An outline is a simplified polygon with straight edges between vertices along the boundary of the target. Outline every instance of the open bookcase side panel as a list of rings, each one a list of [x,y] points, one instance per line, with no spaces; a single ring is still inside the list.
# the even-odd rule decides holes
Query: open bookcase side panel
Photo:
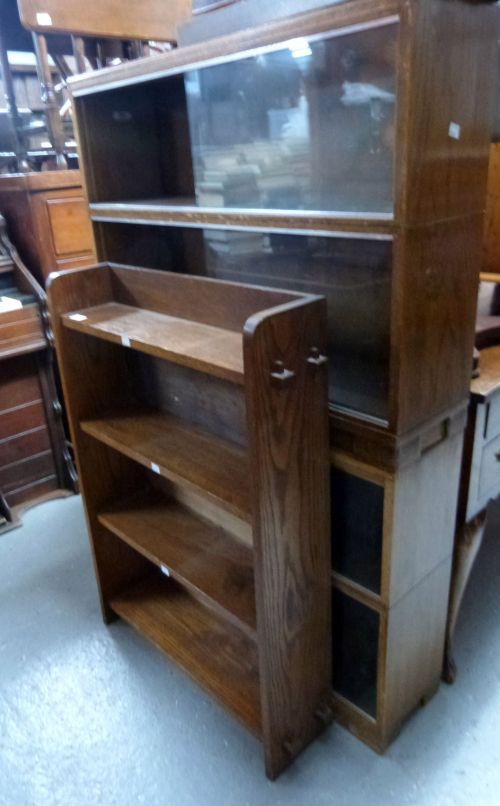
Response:
[[[327,377],[325,356],[326,348],[326,302],[319,299],[309,304],[300,303],[257,321],[253,329],[247,326],[244,345],[248,425],[253,482],[255,567],[263,718],[263,734],[268,775],[275,778],[318,733],[329,718],[328,709],[331,674],[331,649],[325,634],[331,635],[329,523]]]

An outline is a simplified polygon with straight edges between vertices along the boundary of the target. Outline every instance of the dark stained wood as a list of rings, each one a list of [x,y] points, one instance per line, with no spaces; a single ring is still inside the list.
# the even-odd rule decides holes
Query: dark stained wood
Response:
[[[44,0],[43,14],[48,16],[40,18],[41,5],[33,0],[20,0],[18,5],[22,25],[32,31],[67,33],[125,39],[165,41],[177,39],[177,26],[191,15],[191,0],[170,0],[167,5],[161,0],[148,0],[142,3],[139,14],[135,0],[109,0],[89,5],[70,5],[63,0]]]
[[[252,551],[222,529],[199,518],[174,500],[166,500],[163,496],[141,493],[131,499],[109,507],[97,516],[102,524],[157,565],[167,568],[173,578],[182,584],[190,591],[255,640],[256,636],[256,617]]]
[[[66,327],[117,343],[122,343],[151,355],[212,374],[218,377],[243,384],[243,351],[241,334],[192,321],[111,302],[103,305],[64,315],[63,321]]]
[[[276,310],[273,317],[256,316],[247,323],[244,342],[247,407],[250,441],[255,527],[257,613],[261,652],[261,675],[263,730],[266,740],[266,771],[274,779],[289,763],[291,758],[314,738],[323,727],[317,713],[328,707],[331,673],[331,652],[328,642],[321,644],[330,624],[330,582],[328,460],[327,376],[325,363],[313,363],[326,352],[326,302],[319,300],[308,305],[301,301]],[[269,377],[269,356],[276,357],[275,374],[294,373],[290,378]],[[313,587],[316,595],[311,598],[308,593]]]
[[[205,237],[213,229],[271,234],[265,249],[280,251],[279,239],[292,234],[300,252],[306,238],[392,239],[394,246],[383,305],[390,330],[379,392],[385,407],[376,411],[337,405],[330,408],[330,444],[332,461],[351,465],[354,475],[375,479],[384,486],[383,533],[381,543],[382,589],[377,595],[348,579],[333,579],[351,597],[381,613],[376,674],[377,702],[375,719],[337,693],[343,721],[381,751],[411,711],[436,690],[443,639],[457,480],[457,448],[465,422],[474,331],[474,308],[481,257],[481,234],[494,73],[490,68],[497,37],[493,5],[455,0],[348,0],[276,22],[267,21],[280,13],[276,4],[268,9],[261,25],[255,7],[246,11],[256,25],[151,60],[120,66],[72,82],[83,157],[101,259],[128,259],[135,244],[134,262],[161,268],[200,275],[208,272]],[[161,95],[179,99],[179,76],[186,72],[209,67],[245,58],[255,49],[273,47],[298,37],[356,31],[361,38],[370,27],[399,24],[399,33],[382,56],[394,70],[397,85],[394,123],[385,132],[384,148],[394,149],[394,215],[367,215],[353,211],[340,216],[326,210],[320,213],[195,207],[189,187],[193,165],[200,162],[200,143],[193,142],[194,160],[183,150],[186,188],[165,174],[164,154],[170,154],[169,134],[161,122]],[[381,319],[376,306],[366,309],[369,295],[362,271],[354,275],[359,284],[359,303],[354,315],[339,301],[337,318],[328,325],[347,340],[355,330],[360,354],[377,341]],[[285,720],[273,718],[275,704],[286,700],[288,685],[280,652],[287,653],[285,637],[272,655],[278,666],[274,690],[263,673],[264,735],[270,724],[280,739],[267,747],[268,772],[273,775],[285,758],[281,740]],[[308,265],[297,272],[292,259],[282,285],[316,293],[317,279]],[[376,66],[379,53],[357,65],[354,82],[380,84]],[[306,96],[311,143],[323,145],[316,131],[319,102],[301,85],[300,94]],[[126,126],[112,125],[117,139],[105,143],[105,121],[117,112],[131,113]],[[323,82],[321,104],[341,105],[338,89]],[[147,302],[120,297],[118,302],[154,310],[155,289],[150,288]],[[320,149],[312,148],[319,183],[328,183]],[[184,110],[179,102],[175,108],[183,131],[188,113],[197,117],[196,103]],[[352,143],[367,135],[359,118],[352,116]],[[124,177],[117,168],[120,159],[137,166]],[[267,434],[269,407],[261,420],[249,420]],[[283,496],[287,486],[268,472],[278,494]],[[303,705],[297,709],[297,723],[309,724]],[[245,280],[258,283],[257,269],[250,265]],[[235,252],[232,269],[238,273],[245,260]],[[257,598],[265,573],[257,568]],[[284,504],[274,520],[294,511]],[[364,378],[352,385],[362,398]],[[192,311],[192,319],[220,324]],[[270,512],[277,499],[259,502]],[[276,384],[287,366],[276,366]],[[405,505],[411,513],[412,524],[405,523]],[[360,245],[357,257],[362,266],[365,252]],[[256,448],[248,431],[250,456]],[[256,550],[266,542],[255,539]]]
[[[80,172],[75,169],[0,176],[0,210],[5,217],[12,237],[22,258],[29,269],[41,282],[45,282],[50,272],[60,269],[77,268],[95,263],[95,245],[85,197],[82,190]]]
[[[266,212],[251,210],[227,210],[198,207],[193,199],[177,199],[157,198],[138,201],[128,201],[92,203],[88,206],[93,221],[182,226],[219,226],[223,228],[229,225],[242,229],[264,227],[289,230],[293,226],[294,231],[330,231],[334,232],[392,234],[396,229],[391,215],[375,214],[370,216],[366,214],[335,214],[329,215],[298,212]]]
[[[253,733],[260,737],[261,731],[257,654],[255,644],[239,631],[233,628],[172,583],[162,579],[159,573],[157,577],[149,577],[113,597],[110,604],[113,610],[170,657],[199,684],[233,713]]]
[[[157,465],[158,472],[171,480],[182,483],[194,491],[203,495],[224,509],[246,520],[250,520],[249,481],[249,470],[245,452],[237,446],[217,438],[202,430],[184,425],[176,419],[160,413],[134,411],[108,416],[98,420],[81,421],[81,427],[83,431],[148,468]]]
[[[105,621],[119,614],[163,649],[263,740],[268,777],[276,777],[329,722],[330,654],[330,590],[328,522],[328,463],[326,371],[322,355],[326,339],[325,303],[320,298],[161,272],[105,265],[51,276],[49,287],[50,310],[82,486]],[[68,312],[109,305],[131,306],[167,322],[153,339],[165,345],[164,355],[170,355],[168,315],[200,324],[202,334],[218,326],[244,343],[243,378],[236,384],[217,378],[219,357],[201,373],[184,357],[184,366],[149,355],[132,340],[131,348],[96,337],[95,326],[84,332],[68,327]],[[293,384],[281,390],[281,361],[293,367]],[[152,563],[168,570],[171,579],[149,577]],[[246,434],[242,420],[241,380],[247,409]],[[197,383],[200,400],[193,400]]]

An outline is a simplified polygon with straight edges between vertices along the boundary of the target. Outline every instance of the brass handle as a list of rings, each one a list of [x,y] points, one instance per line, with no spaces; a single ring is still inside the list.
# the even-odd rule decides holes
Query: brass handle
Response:
[[[295,377],[295,373],[292,371],[287,369],[282,361],[276,360],[273,365],[274,369],[271,373],[271,378],[276,381],[280,382],[281,384],[288,383]]]
[[[311,348],[309,357],[307,359],[307,363],[312,365],[316,367],[320,367],[324,365],[328,362],[328,357],[320,353],[319,349],[316,347]]]

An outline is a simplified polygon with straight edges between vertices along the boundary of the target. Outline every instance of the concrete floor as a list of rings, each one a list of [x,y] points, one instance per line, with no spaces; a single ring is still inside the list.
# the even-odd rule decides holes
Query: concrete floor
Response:
[[[273,785],[264,778],[260,746],[161,655],[120,621],[107,629],[101,620],[80,499],[75,497],[44,504],[26,513],[23,527],[0,537],[0,806],[126,806],[130,804],[228,806],[334,806],[428,804],[434,806],[500,804],[500,542],[497,538],[500,515],[498,503],[468,591],[457,636],[458,680],[452,688],[443,685],[433,701],[417,713],[385,756],[379,757],[337,725],[324,735]]]

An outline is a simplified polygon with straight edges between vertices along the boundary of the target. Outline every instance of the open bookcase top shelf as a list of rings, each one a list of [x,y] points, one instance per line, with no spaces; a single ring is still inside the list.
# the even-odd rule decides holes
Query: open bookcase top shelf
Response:
[[[253,556],[250,548],[237,541],[221,528],[201,519],[177,502],[153,493],[141,493],[109,506],[99,515],[100,522],[107,528],[157,565],[167,569],[170,575],[254,640],[256,636],[256,615],[253,570]]]
[[[107,264],[53,275],[49,287],[50,308],[87,513],[105,620],[120,616],[159,647],[264,742],[267,775],[275,778],[328,723],[331,685],[328,475],[328,416],[326,354],[326,299],[320,297],[164,272]]]
[[[238,383],[243,383],[243,357],[242,334],[205,324],[113,302],[66,314],[63,318],[66,327],[116,343],[121,343],[128,347]]]
[[[236,629],[231,627],[211,610],[204,607],[187,593],[157,572],[113,597],[109,603],[115,612],[174,660],[200,685],[228,708],[254,735],[261,736],[261,726],[258,663],[256,644]]]
[[[161,197],[144,199],[89,203],[91,218],[95,221],[120,223],[153,224],[167,226],[204,227],[226,229],[245,229],[292,230],[296,232],[317,232],[326,233],[345,232],[389,237],[394,234],[396,227],[393,214],[375,213],[362,213],[320,212],[300,210],[272,210],[248,208],[232,208],[212,207],[197,205],[194,197]]]
[[[176,418],[157,412],[132,411],[132,412],[111,414],[100,419],[80,422],[82,430],[96,439],[172,481],[177,482],[202,495],[225,510],[245,520],[250,521],[249,471],[245,451],[236,445],[180,421]]]

